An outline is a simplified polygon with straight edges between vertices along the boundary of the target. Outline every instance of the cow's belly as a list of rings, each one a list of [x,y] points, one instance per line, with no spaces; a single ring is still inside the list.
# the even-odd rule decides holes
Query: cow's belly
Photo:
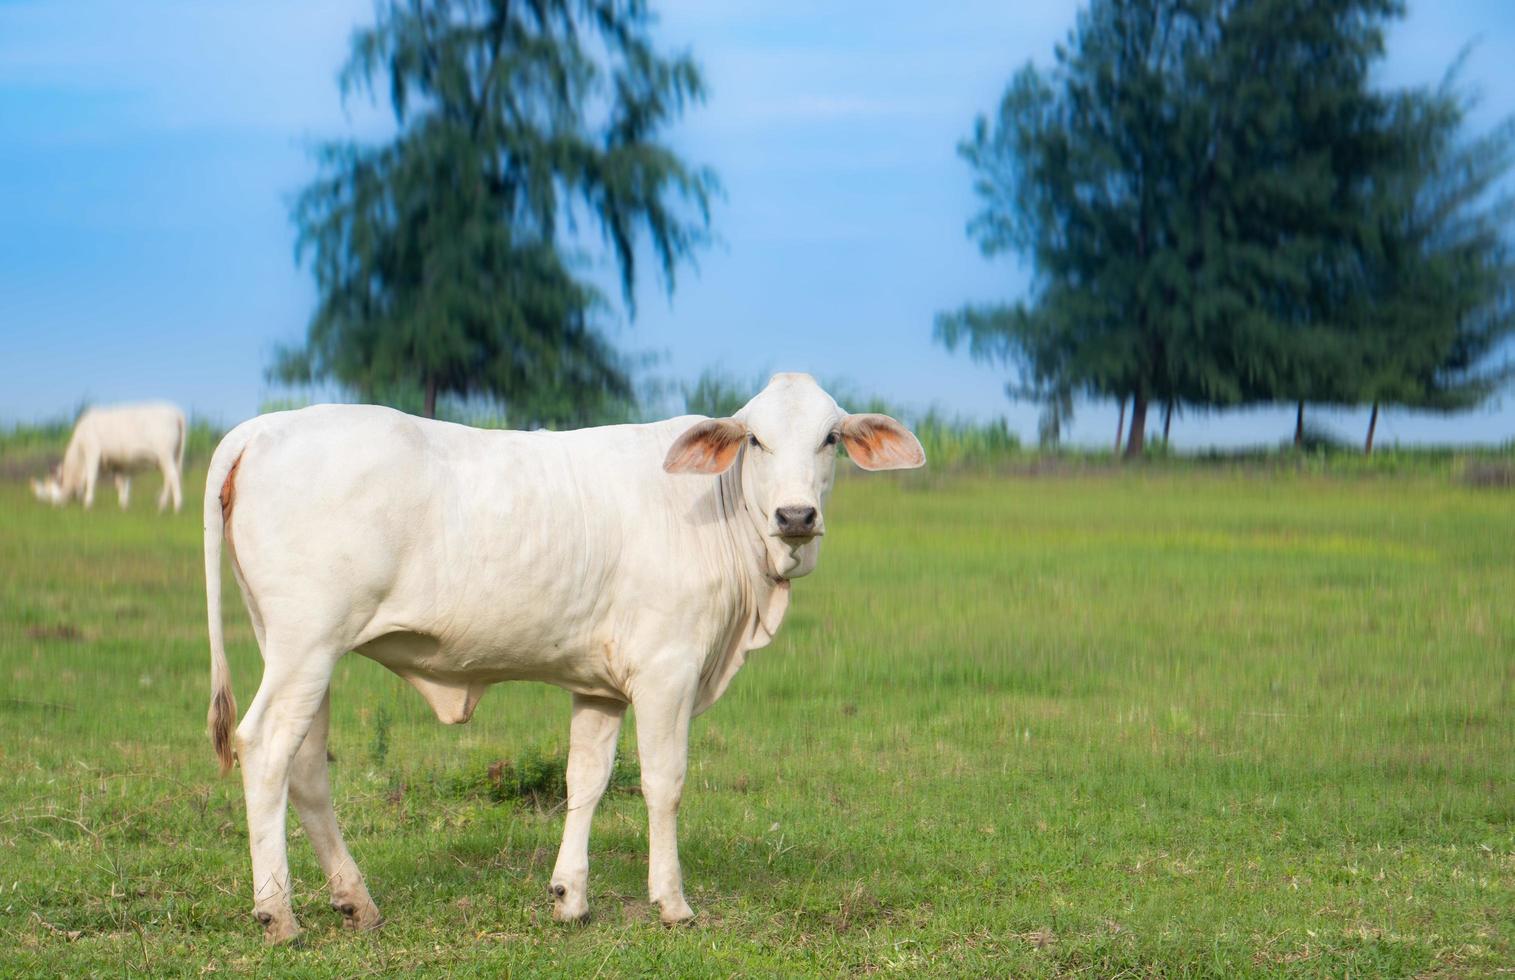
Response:
[[[157,455],[146,449],[135,449],[102,454],[99,467],[107,473],[126,473],[156,467]]]
[[[549,683],[578,694],[621,699],[625,696],[610,674],[608,658],[597,658],[588,650],[567,648],[563,643],[523,647],[497,642],[487,647],[464,640],[443,640],[426,632],[398,631],[385,634],[359,647],[356,652],[377,661],[414,686],[444,724],[467,723],[489,685],[508,681],[531,680]]]

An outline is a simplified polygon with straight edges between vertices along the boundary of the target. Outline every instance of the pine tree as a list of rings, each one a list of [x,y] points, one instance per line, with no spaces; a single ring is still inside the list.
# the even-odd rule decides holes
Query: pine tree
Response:
[[[1258,401],[1338,400],[1354,396],[1353,351],[1341,324],[1346,301],[1340,269],[1351,267],[1364,207],[1362,188],[1381,140],[1384,100],[1368,88],[1368,70],[1383,51],[1383,24],[1402,10],[1397,0],[1092,0],[1047,74],[1027,65],[1012,81],[993,121],[981,118],[960,151],[974,169],[982,209],[968,229],[988,255],[1014,250],[1029,259],[1035,274],[1030,299],[1014,306],[972,307],[938,318],[937,337],[950,348],[965,344],[974,357],[1011,363],[1021,372],[1021,392],[1060,390],[1132,401],[1127,455],[1142,453],[1150,403],[1220,407]]]
[[[288,383],[329,377],[369,400],[418,390],[424,414],[434,415],[438,395],[483,396],[501,401],[516,424],[586,422],[608,403],[632,397],[629,367],[599,329],[609,301],[575,272],[563,231],[586,217],[598,228],[618,265],[623,298],[633,313],[638,243],[650,243],[668,290],[673,288],[676,266],[705,241],[713,174],[687,164],[660,141],[667,127],[704,94],[700,70],[687,54],[664,56],[648,40],[653,17],[642,0],[382,0],[374,26],[358,30],[341,80],[344,97],[386,90],[399,128],[394,140],[377,146],[330,142],[318,151],[322,173],[294,204],[299,257],[309,256],[320,296],[304,346],[280,351],[270,374]]]
[[[1510,377],[1510,366],[1488,363],[1515,329],[1515,257],[1509,238],[1515,202],[1503,187],[1515,162],[1515,118],[1507,118],[1489,132],[1470,137],[1465,132],[1473,98],[1458,87],[1456,66],[1437,90],[1401,92],[1388,110],[1394,138],[1376,164],[1355,272],[1357,286],[1345,317],[1360,383],[1357,402],[1372,405],[1364,449],[1371,454],[1380,406],[1391,405],[1442,412],[1460,411],[1481,404]]]

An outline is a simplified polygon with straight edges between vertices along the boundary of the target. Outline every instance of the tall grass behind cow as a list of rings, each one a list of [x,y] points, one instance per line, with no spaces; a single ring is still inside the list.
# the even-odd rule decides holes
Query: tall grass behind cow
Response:
[[[160,512],[171,502],[175,513],[182,508],[181,482],[186,432],[185,414],[176,406],[164,401],[87,409],[78,419],[60,464],[43,480],[30,481],[37,499],[59,506],[79,498],[87,509],[93,506],[96,485],[101,476],[113,477],[120,507],[128,507],[132,472],[155,466],[161,474],[164,482],[156,503]]]
[[[377,661],[413,685],[444,723],[466,723],[489,685],[510,680],[545,681],[572,692],[564,833],[550,888],[557,920],[587,918],[588,842],[592,815],[608,781],[624,710],[636,710],[643,793],[649,818],[649,897],[670,925],[693,916],[683,894],[675,827],[686,771],[689,722],[719,699],[750,651],[767,645],[785,615],[792,580],[811,573],[818,558],[838,444],[865,470],[920,467],[925,455],[914,435],[887,415],[845,413],[809,376],[783,374],[729,419],[689,418],[561,432],[484,431],[369,406],[320,406],[253,419],[228,433],[212,457],[205,499],[205,555],[212,661],[210,731],[224,770],[241,761],[252,859],[254,912],[272,942],[295,937],[286,848],[286,807],[292,801],[347,925],[371,929],[381,918],[336,825],[327,773],[328,687],[336,661],[351,650]],[[261,686],[238,726],[219,614],[223,539],[265,662]]]

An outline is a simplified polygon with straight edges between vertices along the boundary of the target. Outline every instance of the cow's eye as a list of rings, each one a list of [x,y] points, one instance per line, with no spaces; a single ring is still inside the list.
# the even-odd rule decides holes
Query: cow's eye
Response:
[[[755,435],[749,435],[748,439],[748,443],[751,447],[756,448],[760,447],[760,444],[758,440]]]
[[[824,447],[830,447],[836,445],[838,438],[837,433],[833,431],[827,435],[824,441]]]

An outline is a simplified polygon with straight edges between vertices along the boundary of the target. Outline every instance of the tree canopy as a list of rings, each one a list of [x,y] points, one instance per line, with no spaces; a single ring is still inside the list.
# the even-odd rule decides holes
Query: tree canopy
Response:
[[[1149,403],[1207,408],[1262,402],[1394,403],[1450,407],[1486,396],[1497,376],[1477,369],[1511,325],[1503,210],[1490,196],[1510,162],[1509,129],[1463,146],[1464,102],[1453,89],[1383,93],[1370,86],[1370,69],[1383,53],[1384,25],[1403,10],[1395,0],[1092,0],[1047,72],[1028,65],[1015,74],[993,119],[981,117],[960,151],[972,168],[982,208],[968,229],[989,256],[1011,251],[1028,259],[1033,273],[1030,296],[1019,304],[970,306],[937,319],[938,340],[1019,370],[1010,393],[1064,406],[1070,393],[1132,401],[1129,454],[1141,453]]]
[[[372,400],[415,391],[431,416],[439,393],[498,399],[518,424],[584,422],[606,403],[632,397],[629,366],[600,330],[609,302],[577,269],[571,234],[586,216],[615,258],[624,302],[634,315],[639,247],[650,245],[665,287],[672,291],[677,267],[706,241],[714,175],[687,163],[663,142],[664,132],[704,91],[701,73],[689,54],[660,54],[648,38],[654,18],[643,0],[381,0],[375,25],[357,30],[340,80],[344,98],[386,90],[399,132],[381,146],[332,141],[317,151],[322,174],[297,197],[292,213],[298,229],[297,257],[310,259],[320,296],[303,346],[279,351],[270,374],[289,384],[329,378]]]
[[[1515,121],[1507,120],[1490,132],[1469,137],[1463,132],[1473,100],[1457,88],[1455,68],[1437,91],[1401,93],[1391,105],[1395,129],[1402,136],[1373,170],[1362,241],[1357,252],[1360,287],[1352,293],[1342,321],[1358,361],[1350,372],[1355,402],[1392,404],[1436,411],[1458,411],[1480,404],[1507,380],[1508,366],[1490,364],[1490,357],[1515,328],[1515,260],[1508,237],[1515,205],[1499,188],[1515,160]]]

